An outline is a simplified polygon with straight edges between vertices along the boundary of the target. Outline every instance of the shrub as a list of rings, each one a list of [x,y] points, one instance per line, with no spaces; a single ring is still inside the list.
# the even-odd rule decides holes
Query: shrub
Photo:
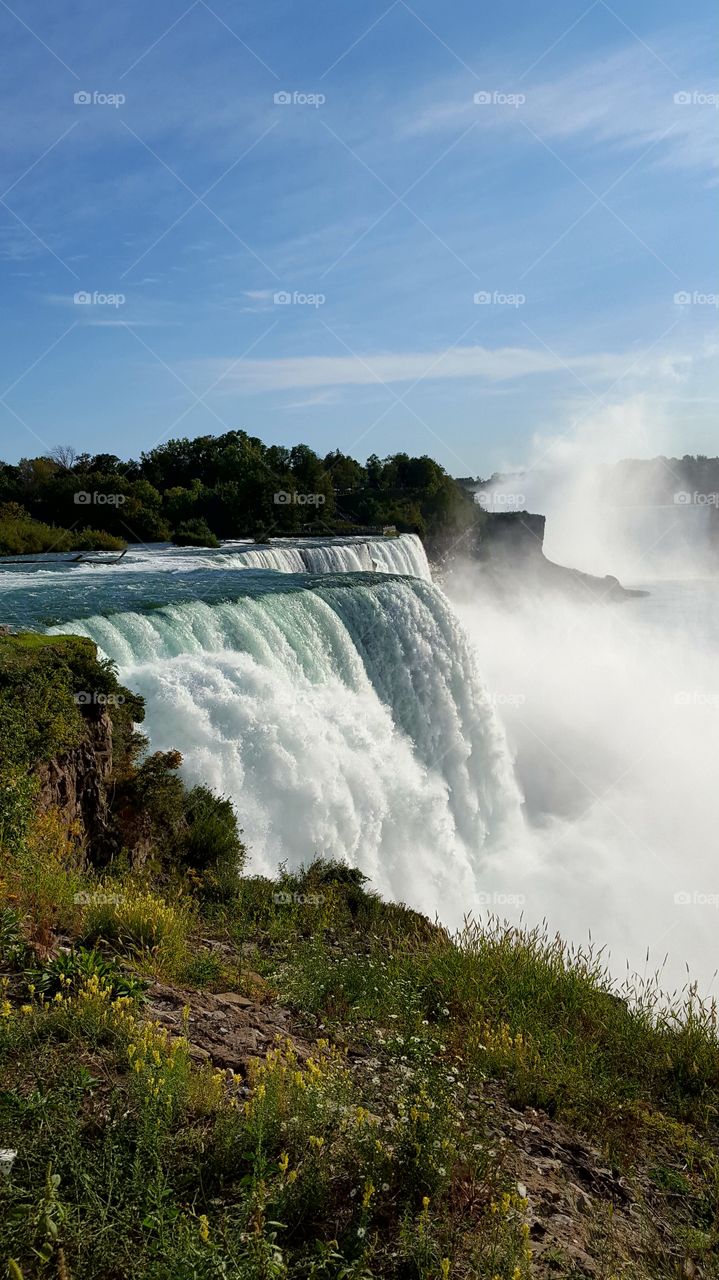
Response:
[[[210,529],[206,521],[202,518],[194,518],[182,522],[172,536],[171,541],[178,546],[197,546],[215,549],[220,547],[219,539]]]
[[[148,890],[139,889],[130,884],[121,886],[121,892],[117,894],[107,893],[92,895],[81,928],[82,941],[90,945],[104,943],[122,953],[136,956],[140,953],[152,953],[159,967],[172,967],[181,962],[184,956],[190,925],[189,917],[181,906],[168,904],[164,899]]]

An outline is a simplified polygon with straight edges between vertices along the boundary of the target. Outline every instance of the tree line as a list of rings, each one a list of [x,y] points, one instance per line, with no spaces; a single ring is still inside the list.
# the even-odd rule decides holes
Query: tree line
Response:
[[[393,525],[401,532],[415,532],[432,539],[482,518],[470,494],[430,457],[398,453],[382,459],[372,454],[364,465],[338,449],[322,457],[306,445],[271,446],[239,429],[218,436],[172,439],[128,461],[109,453],[79,453],[64,445],[43,456],[22,459],[15,465],[0,463],[0,550],[3,554],[91,547],[110,549],[131,542],[175,541],[180,544],[216,545],[219,539],[250,537],[257,540],[308,533],[350,533],[361,527]]]

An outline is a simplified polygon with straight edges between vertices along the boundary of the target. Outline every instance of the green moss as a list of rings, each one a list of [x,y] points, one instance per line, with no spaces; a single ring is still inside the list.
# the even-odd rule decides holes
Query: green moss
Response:
[[[92,721],[107,707],[112,712],[114,745],[120,758],[130,750],[133,721],[141,721],[144,715],[142,700],[120,686],[111,663],[98,659],[95,644],[87,638],[75,636],[49,636],[30,632],[0,636],[0,737],[3,747],[0,769],[0,834],[11,848],[27,824],[37,786],[35,772],[42,763],[59,758],[88,738]]]

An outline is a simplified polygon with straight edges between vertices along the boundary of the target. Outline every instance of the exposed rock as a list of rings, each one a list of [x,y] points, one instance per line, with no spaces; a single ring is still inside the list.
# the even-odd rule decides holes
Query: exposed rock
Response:
[[[108,712],[103,708],[96,717],[87,719],[87,738],[62,756],[39,764],[37,771],[39,786],[37,805],[39,812],[45,812],[51,808],[57,808],[67,823],[79,821],[91,841],[106,829],[108,818],[108,804],[107,787],[113,768],[112,723]]]
[[[290,1013],[282,1007],[257,1003],[233,991],[217,994],[177,988],[156,982],[149,991],[148,1016],[176,1035],[186,1035],[190,1043],[190,1055],[197,1060],[211,1061],[215,1067],[226,1068],[244,1076],[251,1059],[264,1056],[278,1039],[290,1040],[300,1061],[305,1061],[311,1051],[310,1042],[295,1034]]]

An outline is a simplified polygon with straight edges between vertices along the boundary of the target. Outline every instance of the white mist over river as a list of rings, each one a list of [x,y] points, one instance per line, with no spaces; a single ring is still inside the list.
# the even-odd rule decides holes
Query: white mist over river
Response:
[[[716,761],[719,757],[719,593],[715,581],[651,582],[651,596],[603,606],[546,596],[501,604],[485,590],[480,566],[474,564],[452,587],[452,602],[433,584],[418,538],[289,543],[264,549],[238,543],[215,553],[164,548],[134,549],[116,566],[22,565],[0,572],[3,621],[89,635],[118,665],[120,678],[145,696],[152,749],[179,748],[188,782],[203,781],[234,800],[255,869],[270,874],[282,860],[293,866],[324,854],[361,866],[379,890],[456,926],[465,913],[487,910],[534,923],[545,917],[570,940],[608,942],[616,975],[626,962],[643,970],[647,946],[652,969],[670,952],[665,980],[682,982],[685,961],[706,990],[714,970],[719,878],[717,863]]]

